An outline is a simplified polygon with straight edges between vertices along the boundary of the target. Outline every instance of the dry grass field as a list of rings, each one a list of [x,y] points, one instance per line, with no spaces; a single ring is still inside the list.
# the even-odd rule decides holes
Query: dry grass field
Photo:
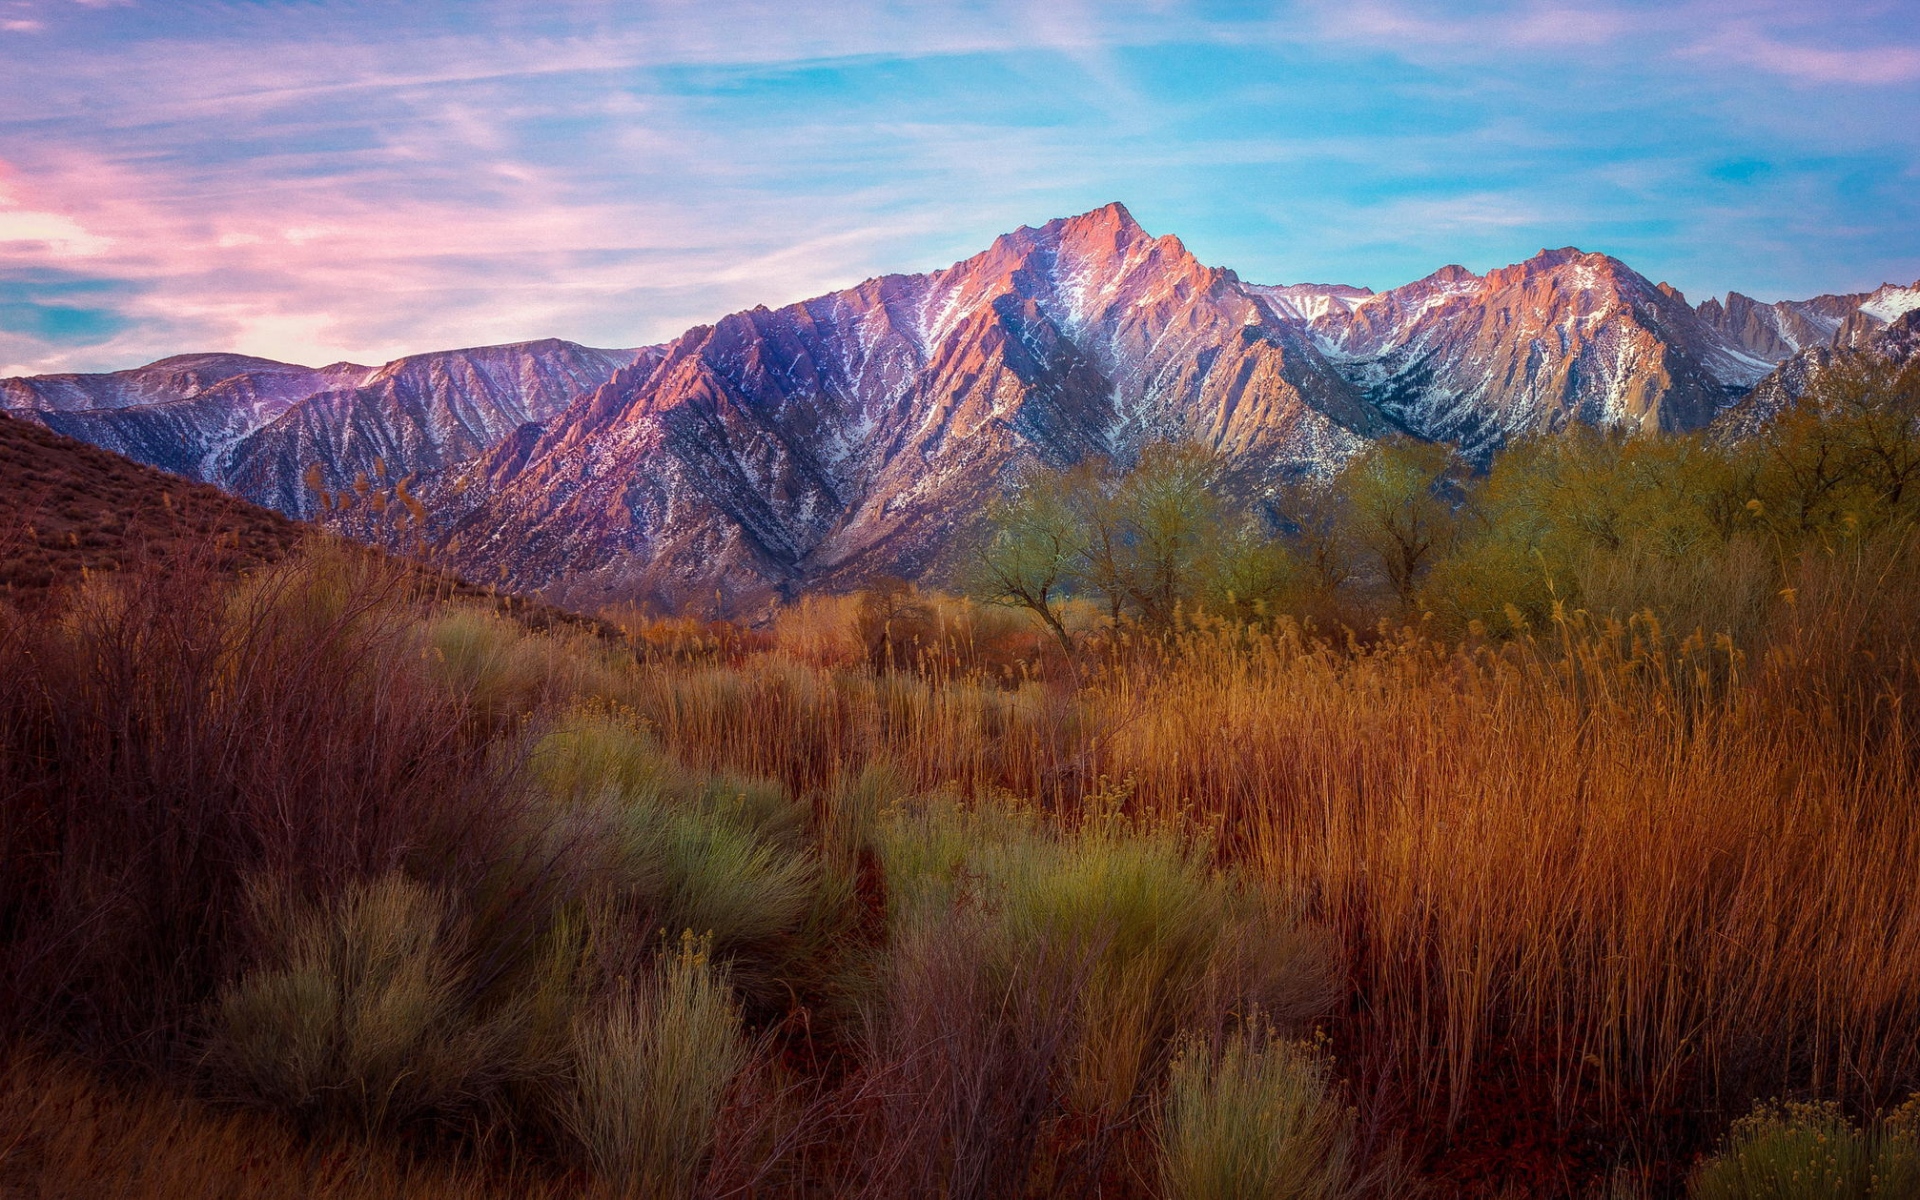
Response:
[[[754,629],[608,613],[608,625],[524,624],[406,564],[317,538],[259,566],[146,553],[0,607],[0,995],[15,1044],[0,1084],[0,1181],[22,1194],[493,1195],[600,1188],[626,1196],[1605,1197],[1914,1196],[1920,1153],[1910,1096],[1920,1087],[1919,534],[1902,500],[1871,510],[1864,466],[1826,516],[1777,521],[1805,438],[1855,436],[1818,413],[1768,446],[1728,524],[1666,557],[1630,540],[1593,550],[1495,623],[1483,596],[1509,584],[1491,521],[1413,588],[1320,596],[1320,613],[1382,605],[1371,625],[1196,604],[1160,624],[1066,603],[1056,630],[1026,611],[888,585],[859,596],[809,598]],[[1616,479],[1700,479],[1697,459],[1606,448]]]

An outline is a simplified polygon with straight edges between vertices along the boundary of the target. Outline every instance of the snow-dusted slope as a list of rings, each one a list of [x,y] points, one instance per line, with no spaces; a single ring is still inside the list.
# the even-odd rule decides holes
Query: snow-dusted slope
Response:
[[[490,450],[521,426],[551,418],[576,397],[594,390],[643,352],[604,350],[553,340],[410,356],[377,369],[351,387],[315,393],[220,453],[211,474],[214,481],[249,498],[295,516],[312,517],[318,501],[306,482],[307,472],[317,465],[321,485],[332,492],[349,487],[359,474],[374,475],[379,465],[392,477],[440,471]]]
[[[1723,302],[1709,297],[1697,310],[1701,318],[1727,344],[1775,365],[1800,352],[1828,347],[1838,341],[1847,345],[1863,344],[1877,331],[1920,305],[1920,283],[1905,286],[1885,284],[1870,293],[1819,296],[1812,299],[1762,303],[1734,291]]]
[[[1482,276],[1453,265],[1406,286],[1375,294],[1320,288],[1307,294],[1327,299],[1311,309],[1294,299],[1300,288],[1264,288],[1257,291],[1291,306],[1324,355],[1387,416],[1418,436],[1451,441],[1480,456],[1517,433],[1559,427],[1571,421],[1630,428],[1694,429],[1711,420],[1715,410],[1761,377],[1772,366],[1717,339],[1676,290],[1650,282],[1611,257],[1566,248]]]
[[[1880,325],[1871,315],[1851,317],[1856,336],[1837,335],[1832,343],[1807,347],[1786,358],[1753,389],[1719,418],[1713,430],[1718,436],[1737,440],[1759,431],[1789,405],[1804,395],[1835,362],[1868,356],[1901,365],[1920,358],[1920,304],[1899,311],[1892,321]]]
[[[1905,314],[1920,308],[1920,282],[1905,286],[1884,284],[1866,297],[1859,307],[1859,312],[1889,325]]]
[[[323,486],[338,491],[380,458],[394,478],[467,460],[491,447],[523,423],[546,419],[635,359],[634,351],[608,351],[549,341],[411,356],[375,369],[346,363],[316,369],[237,355],[188,355],[113,374],[48,376],[0,381],[0,407],[72,436],[188,477],[212,483],[293,516],[312,516],[316,501],[303,479],[310,466],[319,465]]]
[[[366,367],[343,363],[317,369],[235,354],[182,354],[127,371],[98,374],[62,374],[0,380],[0,407],[12,411],[49,411],[70,412],[137,407],[192,399],[218,389],[223,383],[242,378],[249,380],[242,403],[259,400],[271,403],[291,401],[328,387],[347,386],[368,372]]]
[[[1310,323],[1337,314],[1349,313],[1356,306],[1374,295],[1370,289],[1345,285],[1308,284],[1268,285],[1244,284],[1245,290],[1264,301],[1277,318]]]

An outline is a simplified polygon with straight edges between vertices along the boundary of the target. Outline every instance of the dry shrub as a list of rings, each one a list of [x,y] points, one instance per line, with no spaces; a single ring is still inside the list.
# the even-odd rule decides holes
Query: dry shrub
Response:
[[[1778,599],[1779,565],[1776,557],[1758,538],[1742,536],[1703,553],[1673,554],[1634,543],[1615,553],[1587,554],[1570,581],[1581,597],[1581,609],[1624,621],[1638,614],[1655,613],[1664,627],[1689,633],[1699,630],[1729,638],[1736,646],[1749,647],[1761,644]]]
[[[809,594],[777,611],[772,622],[772,641],[779,654],[796,662],[819,668],[832,669],[850,666],[863,660],[865,651],[855,631],[857,614],[862,601],[859,595],[825,595]]]
[[[941,633],[933,610],[910,583],[896,578],[882,578],[869,585],[860,595],[854,615],[854,634],[870,670],[877,672],[920,669],[929,655],[937,653]]]
[[[203,571],[156,571],[114,590],[82,593],[59,622],[28,621],[0,611],[0,734],[3,738],[0,893],[0,1000],[16,1027],[57,1031],[99,1051],[165,1058],[183,1045],[197,1011],[218,987],[238,940],[248,878],[271,874],[320,895],[406,865],[460,888],[509,851],[519,818],[468,729],[466,709],[424,677],[411,650],[414,611],[407,575],[364,555],[319,549],[236,590]]]
[[[704,620],[687,616],[663,616],[630,605],[601,609],[600,617],[621,631],[639,662],[687,664],[700,663],[737,663],[745,657],[771,649],[777,642],[771,631],[724,620]]]
[[[1222,1027],[1235,1013],[1275,1004],[1291,1022],[1312,1016],[1331,1000],[1323,950],[1275,905],[1262,903],[1243,879],[1212,869],[1207,842],[1169,823],[1134,823],[1119,816],[1112,797],[1091,802],[1087,817],[1062,830],[999,804],[965,808],[937,798],[902,807],[886,818],[879,838],[895,935],[888,951],[890,982],[873,1057],[882,1076],[896,1071],[913,1081],[900,1091],[908,1133],[895,1129],[885,1141],[918,1169],[935,1171],[942,1187],[979,1187],[996,1196],[1026,1180],[1041,1122],[1070,1119],[1077,1130],[1047,1165],[1050,1172],[1101,1177],[1116,1136],[1136,1122],[1182,1029]],[[897,1150],[901,1139],[949,1146],[950,1158]],[[1022,1130],[1011,1144],[973,1147],[968,1137],[1006,1138],[1016,1123]]]
[[[859,592],[839,596],[807,595],[775,612],[769,639],[780,656],[807,666],[837,671],[864,663],[874,671],[903,670],[934,675],[945,680],[976,678],[1007,683],[1049,672],[1067,674],[1051,636],[1029,613],[917,587],[900,580],[882,578]],[[1086,604],[1072,604],[1068,621],[1077,631],[1093,623],[1095,616]]]
[[[1462,654],[1414,637],[1362,652],[1319,649],[1293,636],[1194,635],[1169,664],[1118,679],[1088,702],[1116,714],[1099,769],[1135,780],[1141,804],[1189,800],[1223,820],[1225,848],[1326,921],[1357,1004],[1339,1035],[1370,1096],[1391,1096],[1422,1120],[1512,1141],[1515,1128],[1598,1129],[1659,1159],[1701,1135],[1664,1114],[1681,1107],[1723,1113],[1791,1087],[1877,1102],[1913,1084],[1920,1069],[1920,905],[1898,866],[1920,851],[1911,758],[1897,743],[1819,736],[1749,689],[1731,689],[1744,660],[1729,649],[1666,636],[1652,622],[1612,628],[1567,624],[1556,641]]]
[[[1874,749],[1898,753],[1912,742],[1914,718],[1904,700],[1920,681],[1920,526],[1904,526],[1874,538],[1850,538],[1796,555],[1790,563],[1761,654],[1758,683],[1782,726],[1824,721],[1820,736],[1863,740]]]
[[[296,1068],[387,1001],[458,994],[448,1023],[396,1020],[393,1028],[505,1032],[402,1036],[447,1100],[397,1099],[407,1111],[462,1110],[480,1093],[512,1138],[556,1131],[553,1091],[585,1014],[608,1014],[622,977],[651,979],[661,931],[706,933],[748,1025],[777,1027],[787,1065],[860,1117],[826,1125],[812,1186],[985,1195],[1029,1189],[1139,1194],[1160,1171],[1144,1150],[1182,1039],[1189,1083],[1254,1096],[1276,1049],[1246,1041],[1225,1075],[1226,1047],[1258,1010],[1286,1024],[1321,1015],[1360,1107],[1355,1160],[1408,1127],[1448,1181],[1544,1192],[1637,1161],[1660,1188],[1760,1095],[1830,1097],[1860,1117],[1920,1085],[1920,903],[1905,866],[1920,857],[1912,693],[1920,577],[1913,533],[1892,517],[1775,544],[1746,526],[1713,556],[1624,551],[1587,560],[1579,607],[1532,595],[1499,630],[1441,639],[1436,622],[1322,642],[1284,619],[1250,624],[1184,614],[1161,632],[1103,629],[1072,681],[1012,652],[1035,632],[1008,614],[927,595],[913,670],[874,670],[855,636],[860,597],[806,602],[777,616],[773,649],[652,655],[643,667],[564,635],[537,636],[449,609],[379,562],[331,551],[234,585],[183,569],[78,588],[57,620],[0,616],[0,977],[7,1020],[75,1047],[188,1073],[194,1032],[223,996],[310,1015],[251,1024],[273,1070]],[[326,936],[331,998],[295,987],[301,937],[263,938],[249,921],[248,880],[274,878]],[[357,933],[364,897],[403,875],[433,904],[386,903],[388,934]],[[784,1085],[736,1091],[721,1126],[749,1128]],[[1455,598],[1480,614],[1501,606],[1497,581]],[[436,1074],[442,1054],[486,1064],[480,1075]],[[767,1179],[732,1145],[726,1176]]]
[[[1007,686],[988,680],[825,670],[775,655],[748,668],[691,668],[683,672],[639,674],[613,698],[633,709],[675,757],[693,767],[777,778],[797,795],[828,788],[874,761],[885,761],[920,789],[953,786],[972,795],[997,788],[1033,797],[1058,797],[1093,783],[1085,750],[1088,713],[1070,693],[1053,683],[1030,679]]]
[[[904,921],[889,945],[884,1013],[870,1043],[878,1111],[872,1117],[864,1195],[938,1195],[970,1200],[1023,1195],[1030,1181],[1046,1120],[1055,1107],[1053,1082],[1059,1061],[1075,1031],[1078,1001],[1086,985],[1087,956],[1063,945],[1028,946],[1012,957],[990,919],[976,911]]]

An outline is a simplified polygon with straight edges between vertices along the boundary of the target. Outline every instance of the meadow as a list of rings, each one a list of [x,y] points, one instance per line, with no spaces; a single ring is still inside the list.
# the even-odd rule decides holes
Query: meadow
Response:
[[[856,596],[810,597],[754,625],[607,612],[605,625],[529,622],[399,561],[322,538],[244,574],[176,552],[0,605],[0,999],[13,1038],[0,1079],[0,1184],[26,1195],[386,1195],[1352,1197],[1920,1196],[1919,812],[1920,450],[1915,373],[1859,369],[1747,439],[1562,437],[1523,444],[1475,472],[1424,446],[1390,446],[1262,513],[1201,460],[1169,451],[1130,471],[1030,479],[956,595],[885,581]]]

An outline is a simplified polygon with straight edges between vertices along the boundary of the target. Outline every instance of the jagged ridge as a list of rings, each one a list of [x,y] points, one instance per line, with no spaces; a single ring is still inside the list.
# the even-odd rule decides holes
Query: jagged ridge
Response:
[[[1579,422],[1633,429],[1694,430],[1712,422],[1770,373],[1834,346],[1870,348],[1920,300],[1920,286],[1765,305],[1737,293],[1698,306],[1608,256],[1561,248],[1480,276],[1455,265],[1386,293],[1338,285],[1259,286],[1198,262],[1174,236],[1153,237],[1119,204],[1001,236],[984,252],[939,272],[884,277],[780,309],[753,308],[642,351],[599,351],[558,340],[418,356],[373,369],[343,363],[317,370],[234,355],[184,355],[126,373],[0,381],[0,404],[49,426],[304,517],[316,513],[309,468],[334,492],[381,465],[429,497],[433,535],[476,575],[592,601],[713,599],[737,606],[881,573],[930,573],[1025,464],[1133,454],[1154,438],[1193,438],[1227,454],[1239,485],[1255,492],[1294,474],[1328,471],[1376,437],[1398,432],[1451,442],[1480,457],[1515,435]]]

